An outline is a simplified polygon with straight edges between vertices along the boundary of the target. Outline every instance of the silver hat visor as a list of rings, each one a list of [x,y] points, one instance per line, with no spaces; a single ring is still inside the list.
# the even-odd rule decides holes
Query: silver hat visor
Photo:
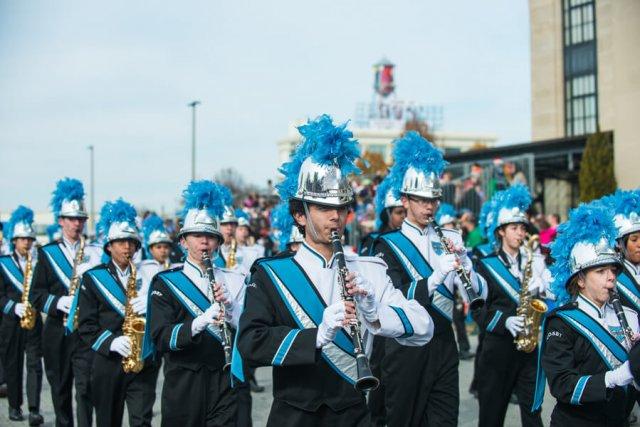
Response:
[[[32,225],[26,222],[17,222],[14,226],[12,235],[12,239],[19,238],[24,238],[35,239],[36,235]]]
[[[442,197],[442,190],[440,184],[439,177],[433,172],[425,172],[410,166],[405,173],[403,179],[401,191],[402,194],[410,195],[423,198],[436,199]]]
[[[155,244],[162,243],[166,243],[170,244],[173,242],[167,232],[163,230],[158,229],[152,231],[149,235],[146,244],[148,248]]]
[[[71,199],[73,200],[64,200],[61,204],[60,210],[58,216],[62,217],[77,218],[89,218],[85,208],[83,200]]]
[[[299,172],[297,192],[293,198],[299,200],[321,205],[339,207],[351,204],[354,200],[354,192],[345,176],[343,177],[341,171],[337,165],[327,165],[319,164],[308,158],[303,163]]]
[[[210,215],[208,211],[204,209],[190,209],[185,217],[183,226],[178,235],[179,238],[187,234],[196,233],[201,233],[213,235],[220,240],[224,240],[220,232],[218,226],[218,220],[211,215]]]
[[[518,223],[529,224],[526,214],[527,213],[523,211],[518,207],[514,207],[510,208],[503,208],[499,210],[498,217],[498,226],[514,223]]]
[[[618,214],[614,216],[614,222],[616,227],[618,231],[617,238],[618,239],[622,238],[630,234],[640,231],[640,216],[637,212],[633,212],[627,216],[622,214]]]
[[[578,273],[589,268],[607,265],[621,265],[621,259],[618,253],[610,246],[605,238],[603,238],[596,244],[589,242],[579,242],[575,244],[571,250],[570,258],[571,262],[571,276],[567,283]]]

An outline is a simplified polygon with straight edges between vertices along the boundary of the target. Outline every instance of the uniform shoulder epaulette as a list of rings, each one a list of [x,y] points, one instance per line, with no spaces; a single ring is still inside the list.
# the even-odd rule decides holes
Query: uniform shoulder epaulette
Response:
[[[285,250],[278,253],[278,254],[271,256],[267,256],[256,259],[250,268],[250,274],[253,274],[262,263],[267,262],[271,260],[281,259],[293,257],[295,254],[295,252],[289,250]]]
[[[456,235],[460,235],[461,237],[461,233],[459,230],[455,229],[445,228],[441,228],[442,232],[446,234],[446,233],[450,233]]]
[[[50,242],[40,247],[40,249],[42,249],[46,247],[57,245],[62,241],[58,239]]]
[[[558,306],[553,309],[547,314],[547,318],[549,318],[556,315],[559,311],[562,311],[574,309],[578,307],[578,306],[577,302],[573,301],[572,301],[560,306]]]
[[[178,267],[170,268],[168,269],[158,273],[157,276],[166,274],[172,272],[178,271],[178,270],[182,269],[182,266],[176,266]]]
[[[100,263],[92,267],[85,272],[90,272],[95,270],[108,269],[108,265],[104,263]]]
[[[397,229],[393,230],[389,230],[378,234],[378,235],[376,238],[377,240],[381,238],[381,237],[389,234],[398,233],[402,230],[400,229]]]

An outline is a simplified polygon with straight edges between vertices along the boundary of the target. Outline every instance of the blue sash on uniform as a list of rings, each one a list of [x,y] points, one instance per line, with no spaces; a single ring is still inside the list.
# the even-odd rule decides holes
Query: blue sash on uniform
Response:
[[[281,297],[285,305],[300,329],[304,329],[318,327],[321,323],[324,310],[327,306],[318,294],[315,288],[299,265],[290,257],[266,260],[261,263]],[[354,348],[351,339],[345,330],[341,328],[336,335],[332,343],[322,348],[322,356],[329,366],[348,382],[354,385],[357,374],[355,365]]]
[[[49,260],[58,277],[65,287],[69,288],[70,281],[72,274],[72,266],[69,261],[60,248],[59,244],[48,245],[41,248]]]
[[[578,308],[574,309],[557,311],[556,315],[562,319],[577,332],[589,341],[600,356],[609,370],[614,369],[627,361],[628,357],[626,349],[622,345],[610,332],[594,319],[586,313]],[[546,340],[545,334],[546,318],[542,330],[542,341],[539,347],[536,380],[536,386],[534,394],[534,402],[532,411],[538,410],[541,406],[543,402],[546,378],[541,366],[541,358],[543,353]]]
[[[213,265],[220,268],[226,268],[226,262],[220,251],[218,251],[217,255],[213,260]]]
[[[629,275],[627,271],[623,270],[617,277],[617,287],[620,293],[624,295],[628,301],[630,301],[633,305],[633,309],[640,312],[640,292],[637,287],[634,279]]]
[[[14,287],[21,293],[23,292],[23,288],[24,276],[19,266],[15,263],[14,259],[10,256],[4,256],[0,258],[0,265],[5,272],[7,277],[11,282]]]
[[[484,256],[490,255],[493,251],[493,247],[491,243],[485,243],[477,246],[476,247],[476,248],[481,255]]]
[[[517,304],[519,304],[519,295],[521,287],[520,282],[511,272],[497,256],[491,256],[480,259],[480,261],[507,295]]]
[[[419,280],[426,279],[433,273],[433,269],[426,260],[420,253],[417,247],[400,231],[393,232],[381,235],[381,238],[387,242],[402,265],[408,275],[412,278],[412,282],[407,292],[407,299],[415,299],[415,291]],[[431,298],[432,307],[451,322],[452,318],[454,303],[454,298],[448,288],[443,284],[439,284]]]

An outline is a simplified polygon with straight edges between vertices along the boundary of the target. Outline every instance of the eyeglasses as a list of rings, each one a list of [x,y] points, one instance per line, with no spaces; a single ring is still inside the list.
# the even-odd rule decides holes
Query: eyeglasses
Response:
[[[409,200],[422,206],[431,205],[436,205],[439,203],[439,199],[435,198],[424,198],[412,196],[411,197],[410,195]]]

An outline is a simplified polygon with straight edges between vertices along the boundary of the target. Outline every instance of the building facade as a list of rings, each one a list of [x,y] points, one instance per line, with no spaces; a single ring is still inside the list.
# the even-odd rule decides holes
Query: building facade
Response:
[[[640,44],[640,0],[530,0],[532,99],[532,139],[536,141],[584,135],[600,130],[612,132],[614,143],[614,159],[616,179],[621,188],[635,188],[640,186],[640,175],[637,171],[636,162],[638,145],[635,124],[640,107],[640,56],[637,51]]]

